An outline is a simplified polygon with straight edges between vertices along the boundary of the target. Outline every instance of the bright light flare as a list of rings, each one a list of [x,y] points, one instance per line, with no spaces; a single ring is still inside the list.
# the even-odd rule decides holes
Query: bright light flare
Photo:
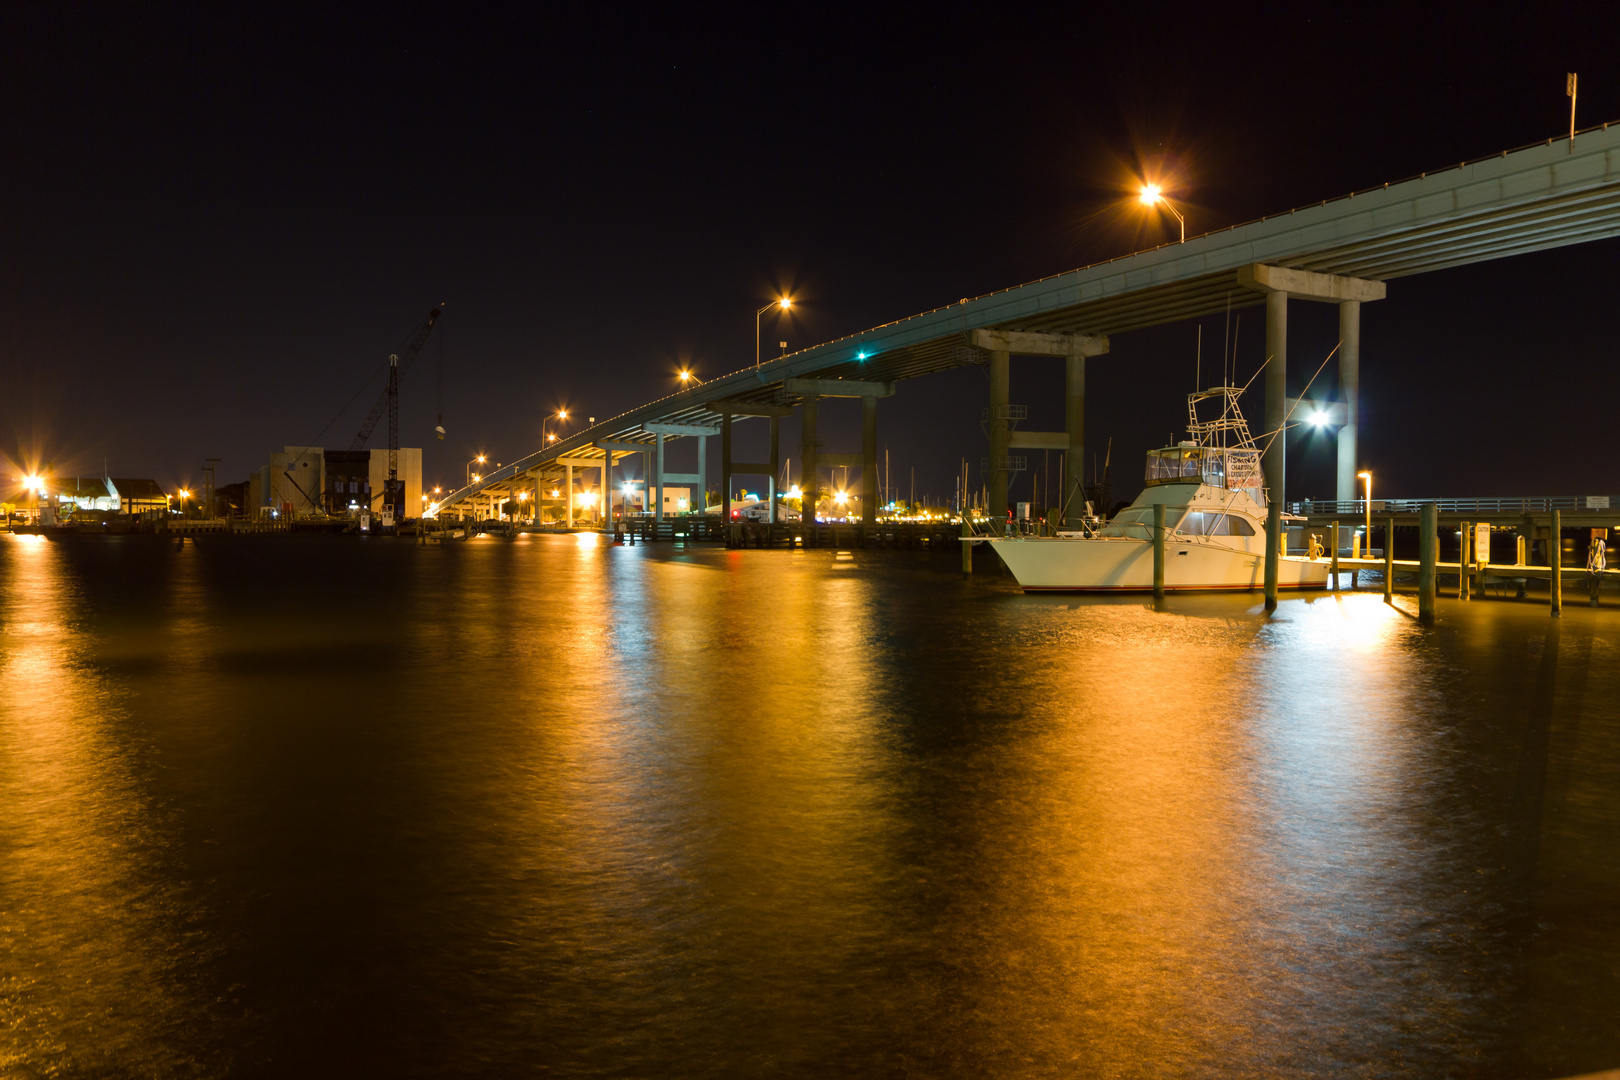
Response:
[[[1146,183],[1141,186],[1138,197],[1141,204],[1145,206],[1154,206],[1162,199],[1162,188],[1156,184]]]
[[[790,309],[793,303],[793,299],[789,296],[784,296],[779,301],[779,305],[783,310]]]
[[[1325,426],[1328,420],[1327,414],[1321,410],[1317,410],[1310,416],[1309,421],[1311,424],[1319,428]]]

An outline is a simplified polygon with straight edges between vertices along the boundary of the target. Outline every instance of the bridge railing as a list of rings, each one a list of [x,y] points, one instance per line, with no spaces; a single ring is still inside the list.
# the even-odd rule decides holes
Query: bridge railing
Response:
[[[1434,503],[1442,514],[1469,513],[1498,514],[1545,513],[1554,510],[1604,510],[1620,506],[1620,499],[1611,500],[1611,496],[1536,496],[1520,497],[1451,498],[1372,500],[1371,508],[1374,515],[1417,513],[1426,503]],[[1367,501],[1363,499],[1350,500],[1305,500],[1288,503],[1289,512],[1299,514],[1343,514],[1349,516],[1363,516],[1367,511]]]

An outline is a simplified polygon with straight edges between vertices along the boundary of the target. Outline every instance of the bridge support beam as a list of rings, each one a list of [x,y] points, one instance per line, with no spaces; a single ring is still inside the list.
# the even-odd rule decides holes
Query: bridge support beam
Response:
[[[1347,421],[1337,432],[1337,467],[1336,500],[1353,501],[1356,497],[1357,450],[1359,418],[1360,300],[1350,300],[1339,303],[1340,345],[1338,360],[1340,388],[1346,407]]]
[[[1287,360],[1287,293],[1274,291],[1266,294],[1266,351],[1268,356],[1265,381],[1264,426],[1268,439],[1263,456],[1263,470],[1268,490],[1267,535],[1264,577],[1264,603],[1269,610],[1277,607],[1281,549],[1284,542],[1282,515],[1286,479],[1284,434]]]
[[[1085,512],[1083,489],[1083,468],[1085,437],[1085,368],[1086,358],[1084,354],[1067,356],[1065,374],[1066,432],[1069,439],[1064,462],[1064,483],[1060,496],[1060,509],[1064,517],[1064,525],[1071,530],[1079,528]],[[1100,512],[1106,514],[1108,508],[1101,508]]]
[[[808,526],[815,523],[819,497],[818,480],[818,444],[817,417],[819,398],[816,394],[806,394],[801,400],[801,524]]]
[[[972,331],[972,343],[990,355],[990,406],[986,414],[990,455],[985,472],[988,489],[988,512],[992,518],[1005,519],[1008,493],[1014,470],[1009,450],[1022,447],[1062,450],[1065,454],[1062,505],[1066,506],[1065,522],[1076,528],[1084,513],[1083,483],[1085,384],[1085,358],[1105,354],[1111,349],[1106,335],[1061,334],[989,328]],[[1036,433],[1014,433],[1014,410],[1010,403],[1010,356],[1015,355],[1065,357],[1065,437],[1055,445],[1045,441],[1053,437]]]
[[[877,506],[880,497],[878,481],[876,424],[878,399],[874,396],[866,396],[862,399],[863,441],[862,490],[862,520],[863,530],[869,530],[875,527]]]
[[[1007,514],[1007,494],[1011,479],[1009,464],[1010,430],[1009,416],[1010,382],[1010,352],[1001,349],[989,351],[989,398],[988,423],[989,457],[985,474],[988,491],[988,513],[996,529],[1000,530]]]

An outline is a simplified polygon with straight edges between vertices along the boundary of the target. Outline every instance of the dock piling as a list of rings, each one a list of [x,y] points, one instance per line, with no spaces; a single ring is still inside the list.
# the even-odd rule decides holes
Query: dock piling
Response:
[[[961,535],[964,539],[960,542],[962,569],[964,576],[972,575],[972,543],[966,540],[971,534],[966,514],[964,512],[961,524],[960,531]]]
[[[1464,521],[1461,525],[1460,530],[1458,600],[1470,600],[1470,576],[1469,569],[1470,557],[1471,523]]]
[[[1562,558],[1561,525],[1561,511],[1554,509],[1551,514],[1548,542],[1550,604],[1550,616],[1555,617],[1561,616],[1561,594]]]
[[[1384,572],[1384,599],[1386,603],[1392,603],[1394,592],[1394,546],[1395,518],[1391,516],[1386,519],[1384,534],[1385,561]]]
[[[1165,592],[1165,505],[1157,501],[1154,505],[1154,561],[1153,592],[1156,599],[1163,599]]]
[[[1438,538],[1438,511],[1437,504],[1430,502],[1422,504],[1420,512],[1420,531],[1419,620],[1426,624],[1434,623],[1436,600],[1436,569]]]
[[[1331,547],[1330,576],[1330,590],[1339,590],[1339,558],[1340,526],[1338,521],[1330,522],[1329,531],[1329,538]]]

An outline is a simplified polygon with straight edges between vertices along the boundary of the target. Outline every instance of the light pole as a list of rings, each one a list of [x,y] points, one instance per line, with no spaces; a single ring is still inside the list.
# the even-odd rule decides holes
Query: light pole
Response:
[[[784,296],[779,299],[763,306],[756,311],[756,369],[760,366],[760,323],[762,315],[774,307],[778,307],[784,311],[789,310],[794,302],[790,296]]]
[[[1366,539],[1365,544],[1370,551],[1371,537],[1371,497],[1372,475],[1369,470],[1356,473],[1357,477],[1363,480],[1365,485],[1365,517]]]
[[[702,385],[705,380],[703,380],[696,376],[688,369],[684,369],[678,372],[678,377],[683,386],[688,383],[695,385]],[[756,366],[758,362],[758,358],[756,356]]]
[[[543,446],[548,445],[558,440],[556,434],[547,432],[547,425],[551,419],[556,419],[560,421],[566,421],[568,417],[568,413],[566,409],[560,409],[557,413],[549,415],[543,418],[542,424]]]
[[[471,471],[472,465],[485,463],[486,459],[486,455],[478,455],[468,463],[467,469],[468,473],[468,486],[470,487],[475,479],[481,479],[481,477],[475,478]]]
[[[1156,184],[1144,184],[1140,190],[1138,198],[1141,204],[1148,207],[1162,205],[1177,219],[1180,229],[1180,242],[1185,243],[1185,220],[1183,216],[1163,194],[1160,186]]]

